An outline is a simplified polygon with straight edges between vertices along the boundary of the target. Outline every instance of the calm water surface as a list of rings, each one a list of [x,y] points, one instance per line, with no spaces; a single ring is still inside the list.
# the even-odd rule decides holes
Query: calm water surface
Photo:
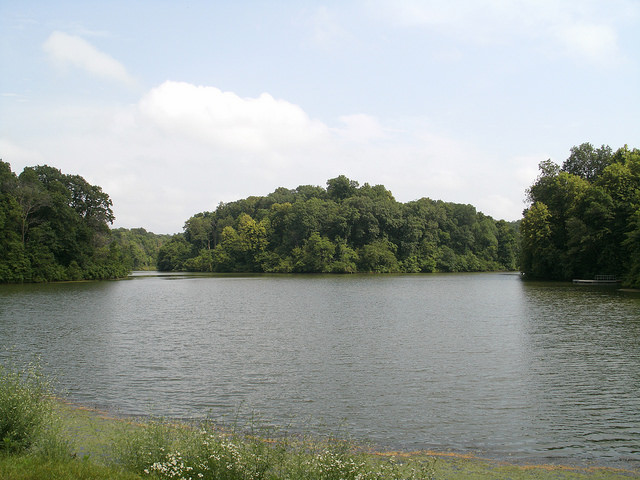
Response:
[[[516,275],[493,274],[369,276],[216,276],[140,274],[124,281],[41,285],[0,286],[0,357],[22,361],[38,354],[72,400],[125,414],[225,418],[257,414],[264,423],[316,431],[344,432],[359,440],[387,448],[451,450],[514,460],[598,464],[640,468],[640,295],[607,288],[524,282]]]

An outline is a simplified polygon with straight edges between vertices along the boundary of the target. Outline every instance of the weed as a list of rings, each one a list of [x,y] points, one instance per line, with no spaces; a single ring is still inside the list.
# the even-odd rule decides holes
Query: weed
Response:
[[[245,480],[293,480],[302,478],[312,480],[428,480],[434,478],[432,464],[427,462],[414,462],[410,465],[399,463],[389,459],[372,461],[371,456],[356,451],[350,443],[332,439],[322,442],[285,436],[275,440],[253,434],[248,435],[220,430],[211,425],[191,427],[160,421],[153,421],[140,426],[139,432],[121,437],[116,448],[118,463],[124,467],[143,476],[162,479]]]
[[[60,436],[59,422],[54,410],[53,390],[50,384],[43,376],[37,364],[29,364],[24,368],[18,369],[10,365],[0,365],[0,451],[8,453],[17,453],[30,451],[49,456],[63,456],[69,454],[68,443]]]

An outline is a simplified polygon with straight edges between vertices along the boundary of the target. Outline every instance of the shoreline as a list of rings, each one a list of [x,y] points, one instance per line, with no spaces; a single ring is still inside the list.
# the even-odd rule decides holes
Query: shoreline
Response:
[[[561,461],[557,463],[540,461],[529,459],[511,459],[481,455],[475,453],[428,449],[418,450],[387,450],[383,448],[367,447],[355,441],[345,440],[353,450],[374,458],[397,460],[401,462],[413,461],[420,462],[435,460],[446,469],[457,470],[461,469],[486,470],[505,469],[510,471],[538,473],[557,473],[562,472],[580,475],[590,475],[607,474],[622,475],[626,478],[640,478],[640,463],[637,467],[629,468],[606,465],[595,460],[587,462],[581,461],[570,463]],[[62,398],[57,398],[58,403],[74,416],[88,416],[88,423],[99,422],[105,430],[122,428],[127,423],[133,428],[140,428],[148,423],[159,419],[177,427],[191,427],[190,422],[185,419],[175,419],[147,416],[119,414],[100,408],[79,403]],[[312,436],[312,441],[322,444],[324,436]],[[275,441],[258,433],[256,437],[268,442]],[[229,430],[225,425],[216,425],[216,429],[222,432]],[[284,437],[303,435],[299,433],[285,433]],[[79,452],[82,456],[86,455],[93,456],[94,452]]]

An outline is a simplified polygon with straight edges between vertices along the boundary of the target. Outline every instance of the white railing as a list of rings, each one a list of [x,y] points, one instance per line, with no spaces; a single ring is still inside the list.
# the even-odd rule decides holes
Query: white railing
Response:
[[[595,280],[598,281],[615,281],[617,280],[616,275],[595,275]]]

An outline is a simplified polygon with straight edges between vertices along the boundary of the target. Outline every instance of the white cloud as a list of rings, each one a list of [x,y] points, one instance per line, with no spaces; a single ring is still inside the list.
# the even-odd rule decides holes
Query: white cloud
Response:
[[[543,161],[550,158],[550,154],[541,153],[539,154],[535,154],[524,156],[519,156],[514,159],[513,163],[516,167],[514,171],[514,181],[526,187],[530,186],[536,179],[539,173],[538,165]]]
[[[147,92],[135,105],[105,109],[103,105],[61,106],[40,114],[48,119],[40,127],[56,122],[56,133],[29,140],[31,151],[16,146],[28,141],[0,142],[0,151],[18,172],[26,165],[48,163],[67,173],[79,174],[92,184],[100,185],[113,199],[116,226],[141,227],[160,233],[180,232],[185,220],[196,213],[215,209],[219,202],[233,201],[252,195],[266,195],[278,187],[294,188],[301,184],[324,185],[327,179],[343,174],[361,183],[384,184],[401,203],[424,197],[474,205],[490,216],[517,219],[522,209],[523,188],[513,177],[514,167],[534,165],[546,157],[524,162],[496,162],[489,154],[455,136],[443,134],[430,122],[418,118],[383,121],[363,113],[341,116],[333,127],[312,119],[298,106],[265,94],[255,98],[243,98],[232,92],[223,92],[216,88],[173,82],[166,82]],[[498,195],[513,199],[511,203]]]
[[[43,156],[37,151],[19,145],[6,138],[0,138],[0,160],[10,163],[13,171],[18,174],[27,166],[31,166],[43,163]]]
[[[495,0],[461,0],[453,2],[444,0],[380,0],[375,4],[379,13],[391,23],[397,27],[427,28],[440,34],[458,40],[488,44],[504,42],[510,36],[522,30],[523,26],[531,22],[532,17],[522,11],[528,9],[527,0],[506,2]]]
[[[106,79],[123,83],[132,86],[135,82],[124,66],[119,62],[107,54],[100,51],[88,42],[80,37],[67,34],[59,31],[55,31],[48,37],[43,46],[44,51],[49,54],[52,60],[57,63],[64,66],[69,65],[79,68],[99,77]]]
[[[334,132],[340,137],[349,141],[360,142],[375,141],[386,138],[387,134],[377,118],[364,114],[353,114],[339,117],[340,122],[343,124],[343,128],[335,129]]]
[[[243,151],[268,153],[315,143],[327,135],[328,130],[324,124],[313,120],[298,106],[283,100],[274,99],[271,95],[264,93],[257,98],[242,98],[232,92],[224,92],[212,86],[196,86],[188,83],[168,81],[151,90],[138,104],[141,115],[168,134],[186,136],[213,146]]]
[[[545,46],[548,52],[552,54],[559,45],[562,51],[570,57],[596,65],[607,66],[624,58],[618,39],[617,29],[627,20],[626,16],[640,14],[639,6],[626,0],[599,2],[580,0],[561,2],[553,0],[518,0],[505,2],[500,0],[464,0],[453,2],[442,0],[381,0],[373,3],[379,14],[398,27],[408,27],[427,28],[454,39],[483,44],[511,44],[517,39],[525,39]]]
[[[467,18],[473,16],[475,12],[485,10],[480,2],[459,1],[455,2],[403,0],[397,0],[393,2],[382,2],[384,15],[390,15],[391,20],[396,24],[402,26],[445,26],[460,25],[467,22]]]
[[[500,194],[491,194],[479,199],[476,205],[474,205],[478,210],[484,213],[491,212],[490,215],[496,219],[515,220],[520,217],[513,214],[516,211],[525,209],[522,202],[517,202],[512,199]]]
[[[557,30],[557,36],[571,55],[584,59],[594,64],[604,65],[616,62],[622,57],[618,46],[617,35],[614,29],[610,25],[587,24],[571,24],[563,26]]]
[[[345,41],[349,40],[350,36],[339,24],[337,20],[327,8],[326,6],[320,6],[315,12],[311,21],[312,25],[312,38],[315,45],[324,48],[334,48],[343,45]]]
[[[117,226],[133,227],[140,226],[159,233],[174,233],[180,231],[185,220],[197,212],[215,209],[220,201],[233,201],[251,195],[265,195],[280,186],[294,187],[302,183],[322,184],[333,175],[343,158],[327,154],[335,137],[324,123],[313,120],[298,106],[267,94],[254,98],[243,98],[232,92],[223,92],[214,87],[199,87],[186,83],[166,82],[148,91],[136,104],[105,109],[104,105],[60,106],[46,113],[46,126],[55,118],[56,134],[41,136],[32,146],[41,152],[46,152],[46,162],[66,172],[79,174],[90,182],[101,186],[113,200]]]

